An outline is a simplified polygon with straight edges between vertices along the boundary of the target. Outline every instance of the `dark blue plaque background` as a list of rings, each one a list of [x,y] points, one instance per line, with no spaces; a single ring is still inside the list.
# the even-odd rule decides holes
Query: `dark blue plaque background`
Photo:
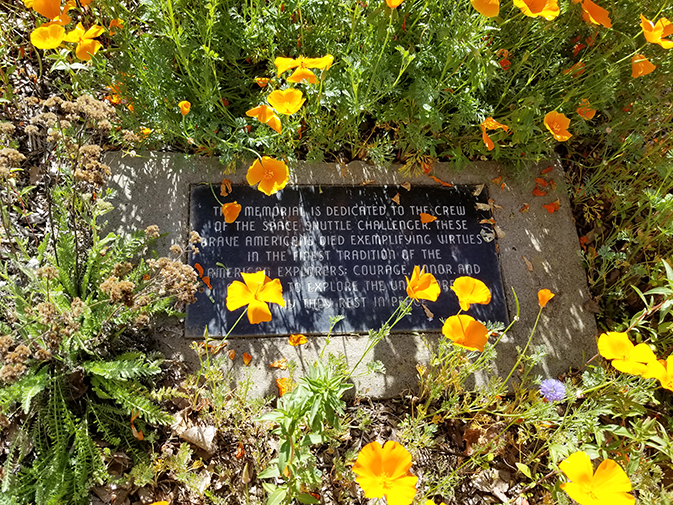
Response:
[[[225,202],[236,201],[243,206],[239,218],[232,224],[225,224],[212,191],[219,193],[219,186],[194,185],[191,193],[190,226],[202,236],[199,255],[190,255],[190,264],[200,263],[213,288],[197,294],[197,301],[187,308],[186,335],[193,338],[202,336],[207,326],[210,336],[225,336],[244,309],[228,312],[225,305],[227,287],[235,280],[242,281],[241,271],[252,272],[265,269],[268,277],[281,280],[286,307],[270,304],[273,321],[252,325],[243,316],[231,336],[327,333],[331,316],[344,315],[345,319],[336,326],[335,332],[361,332],[380,327],[406,295],[405,273],[409,278],[415,265],[426,265],[440,283],[442,290],[437,302],[423,302],[434,315],[431,320],[417,302],[411,314],[395,327],[394,331],[441,330],[441,319],[456,314],[459,309],[456,296],[449,288],[452,281],[463,274],[485,281],[493,294],[490,305],[473,305],[467,313],[481,320],[508,322],[508,318],[492,225],[479,221],[490,218],[490,212],[476,210],[475,203],[487,203],[486,190],[475,198],[473,186],[443,187],[415,186],[409,191],[396,186],[380,187],[302,186],[288,187],[270,197],[249,186],[234,186],[232,194],[219,200]],[[436,222],[420,224],[419,212],[426,212],[438,217]],[[392,201],[396,193],[400,193],[400,206]],[[218,261],[227,268],[216,267]]]

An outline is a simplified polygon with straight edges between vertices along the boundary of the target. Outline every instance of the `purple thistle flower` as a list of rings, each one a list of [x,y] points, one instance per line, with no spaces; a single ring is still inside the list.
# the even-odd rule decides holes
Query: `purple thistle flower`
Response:
[[[565,398],[566,392],[565,386],[561,381],[554,379],[546,379],[541,382],[540,387],[540,392],[544,398],[546,400],[550,402],[557,401],[561,401]]]

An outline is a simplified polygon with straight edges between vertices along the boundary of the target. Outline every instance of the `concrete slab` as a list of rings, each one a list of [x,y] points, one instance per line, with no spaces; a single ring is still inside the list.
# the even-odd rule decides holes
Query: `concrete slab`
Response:
[[[516,314],[515,292],[521,308],[519,320],[497,346],[496,372],[503,377],[508,375],[516,360],[516,346],[523,347],[528,339],[538,312],[537,292],[545,287],[557,295],[543,311],[533,342],[533,346],[544,346],[547,355],[537,372],[544,377],[555,377],[573,367],[577,367],[596,352],[595,336],[597,332],[594,315],[582,308],[589,297],[576,229],[574,225],[560,163],[545,163],[530,167],[529,174],[519,174],[515,181],[496,163],[483,161],[456,172],[450,164],[435,164],[433,175],[452,184],[486,184],[495,203],[494,218],[505,235],[498,240],[501,266],[510,318]],[[117,191],[114,211],[107,215],[111,229],[130,231],[156,225],[168,236],[159,240],[157,253],[164,256],[172,244],[186,245],[189,229],[189,184],[206,182],[219,183],[223,177],[222,168],[215,161],[172,153],[147,152],[135,157],[125,157],[120,153],[109,153],[106,160],[113,172],[111,187]],[[288,374],[268,366],[280,358],[296,359],[300,370],[319,356],[326,337],[311,337],[309,344],[295,348],[289,345],[286,337],[232,338],[226,347],[237,351],[236,361],[223,360],[223,366],[230,368],[234,382],[251,378],[250,395],[277,394],[275,379]],[[416,364],[427,362],[430,355],[426,342],[436,342],[441,333],[392,335],[380,343],[370,357],[383,362],[387,370],[386,375],[371,375],[356,381],[358,392],[377,398],[394,397],[417,384]],[[412,185],[434,185],[438,183],[424,175],[404,176],[395,169],[354,162],[348,165],[298,163],[291,165],[290,184],[339,185],[357,185],[374,180],[378,184],[400,184],[408,180]],[[194,366],[199,364],[179,321],[158,325],[156,334],[168,357],[182,359]],[[332,336],[327,352],[342,353],[351,366],[356,363],[367,343],[367,335]],[[556,180],[556,188],[543,197],[534,197],[535,179],[549,165],[553,169],[545,176]],[[225,176],[235,183],[245,183],[247,166]],[[560,209],[552,214],[541,206],[559,199]],[[250,367],[243,366],[240,357],[245,351],[254,357]],[[484,383],[488,378],[485,374],[475,378],[477,384]],[[502,188],[491,180],[504,175]],[[436,312],[437,318],[453,315]],[[526,212],[520,211],[526,204],[530,206]]]

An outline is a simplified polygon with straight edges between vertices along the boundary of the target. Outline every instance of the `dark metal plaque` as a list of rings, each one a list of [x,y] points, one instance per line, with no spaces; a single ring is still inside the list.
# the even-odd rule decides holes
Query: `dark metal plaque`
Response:
[[[197,294],[197,301],[187,308],[186,335],[192,338],[203,336],[206,327],[210,336],[225,336],[244,309],[230,312],[225,307],[227,288],[234,280],[242,281],[241,272],[253,272],[264,269],[269,278],[281,280],[286,307],[270,304],[272,320],[252,326],[244,316],[232,332],[232,336],[257,335],[313,334],[327,333],[331,316],[342,315],[346,318],[335,327],[336,332],[363,332],[381,327],[406,295],[405,275],[410,278],[415,265],[423,266],[438,279],[442,292],[436,302],[422,302],[435,316],[431,319],[421,305],[416,302],[412,312],[395,327],[394,331],[441,330],[441,319],[456,314],[459,309],[457,298],[450,287],[455,278],[468,274],[485,282],[492,292],[492,302],[487,305],[472,305],[468,313],[479,320],[507,322],[508,318],[492,225],[484,221],[490,217],[490,212],[477,210],[476,202],[487,203],[486,189],[474,197],[474,186],[440,187],[414,186],[410,191],[398,186],[364,186],[360,187],[314,186],[288,187],[270,197],[249,186],[235,186],[231,195],[219,199],[224,203],[236,201],[243,207],[238,218],[232,225],[225,223],[213,192],[219,193],[219,186],[194,185],[191,192],[190,226],[203,238],[197,255],[190,254],[190,264],[200,263],[213,288]],[[434,222],[422,223],[419,216],[422,212],[438,217]],[[391,200],[399,193],[399,204]]]

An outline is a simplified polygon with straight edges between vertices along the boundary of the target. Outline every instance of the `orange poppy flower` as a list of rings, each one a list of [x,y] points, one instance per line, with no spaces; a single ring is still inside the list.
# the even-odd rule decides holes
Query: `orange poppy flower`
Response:
[[[63,26],[57,25],[46,26],[42,25],[31,32],[30,39],[33,46],[39,49],[54,49],[58,47],[65,38],[65,30]]]
[[[257,158],[249,168],[247,174],[247,181],[252,187],[259,182],[258,190],[269,196],[283,189],[289,181],[289,171],[287,166],[283,161],[264,156],[261,161]]]
[[[576,110],[579,115],[586,120],[592,120],[596,113],[596,109],[592,109],[588,100],[583,98],[580,105]]]
[[[646,18],[641,14],[640,16],[641,20],[641,25],[645,37],[648,42],[660,45],[665,49],[669,49],[673,47],[673,41],[664,38],[673,35],[673,25],[666,17],[661,17],[656,24]]]
[[[396,8],[405,0],[385,0],[387,5],[392,9]]]
[[[583,0],[582,4],[583,14],[583,19],[590,24],[602,25],[607,28],[611,28],[612,26],[611,20],[609,16],[609,12],[595,3],[591,0]]]
[[[660,381],[661,386],[666,389],[673,391],[673,354],[668,356],[667,360],[659,360],[648,363],[646,370],[642,375],[645,378],[655,378]]]
[[[271,128],[275,130],[276,132],[281,133],[282,129],[280,118],[275,114],[271,108],[266,105],[261,105],[257,107],[249,110],[246,113],[247,116],[257,118],[260,122],[268,124]]]
[[[646,372],[648,364],[658,361],[651,348],[647,344],[643,343],[635,345],[630,341],[626,333],[622,332],[608,332],[600,335],[597,343],[599,352],[603,357],[611,361],[613,367],[622,372],[635,375],[641,375]]]
[[[657,66],[651,63],[643,54],[637,54],[632,57],[632,77],[636,78],[647,75],[653,72],[657,67]]]
[[[233,281],[228,288],[226,298],[226,306],[228,310],[233,311],[248,304],[247,316],[251,324],[258,324],[261,322],[271,321],[271,313],[267,303],[275,303],[284,308],[285,304],[282,293],[282,286],[279,279],[270,280],[263,270],[253,273],[241,273],[244,283],[237,281]]]
[[[277,68],[277,75],[279,78],[281,74],[290,69],[299,67],[304,69],[311,68],[317,68],[326,70],[330,68],[333,62],[334,58],[330,53],[325,56],[320,58],[306,58],[302,56],[296,59],[283,57],[279,57],[274,60],[274,64]]]
[[[559,485],[572,499],[582,505],[606,504],[617,505],[635,505],[635,498],[627,492],[632,491],[632,486],[626,473],[614,460],[606,459],[600,464],[594,473],[590,458],[585,452],[579,451],[572,454],[560,463],[559,467],[570,481]]]
[[[552,293],[549,289],[543,289],[538,291],[538,297],[539,307],[544,308],[547,304],[555,295],[556,294]]]
[[[226,203],[222,205],[222,214],[224,218],[226,223],[233,223],[238,217],[243,207],[235,201],[233,202]]]
[[[544,123],[547,128],[552,134],[557,141],[566,141],[572,136],[567,129],[571,121],[564,114],[554,111],[545,114]]]
[[[420,217],[421,222],[425,224],[432,222],[438,219],[436,216],[431,215],[427,213],[420,213],[419,217]]]
[[[529,17],[542,17],[548,20],[554,20],[560,13],[557,0],[513,0],[514,5],[520,9],[523,13],[525,15]]]
[[[189,101],[183,100],[184,101],[180,101],[178,105],[180,109],[180,111],[183,116],[187,115],[190,111],[191,107],[191,103]]]
[[[481,14],[487,17],[495,17],[499,15],[500,1],[498,0],[471,0],[472,7]]]
[[[78,58],[85,61],[89,61],[94,54],[102,47],[102,44],[93,38],[100,36],[105,30],[102,26],[94,25],[86,31],[81,22],[77,24],[76,28],[67,34],[64,39],[66,42],[75,43],[77,44],[75,53]]]
[[[468,276],[463,276],[455,279],[450,289],[457,295],[461,310],[465,311],[469,310],[471,304],[489,304],[491,300],[491,293],[486,284],[479,280]]]
[[[289,88],[285,90],[275,90],[268,96],[267,100],[272,107],[279,113],[287,115],[292,115],[298,111],[306,100],[303,96],[303,94],[300,90],[293,88]]]
[[[389,505],[410,505],[415,497],[418,478],[410,473],[411,461],[411,454],[399,443],[392,441],[387,441],[383,447],[376,441],[368,444],[361,449],[355,463],[352,468],[353,473],[357,476],[355,480],[363,490],[366,498],[380,498],[385,497]]]
[[[298,346],[307,343],[307,339],[305,335],[301,334],[293,334],[289,336],[289,344],[292,346]]]
[[[418,300],[422,299],[432,301],[436,301],[441,291],[440,287],[436,279],[432,274],[424,272],[424,268],[420,270],[419,266],[415,266],[410,279],[405,276],[407,283],[407,287],[406,291],[408,296],[413,299]]]
[[[491,117],[487,117],[480,125],[482,132],[482,139],[484,143],[489,151],[494,149],[495,145],[487,134],[485,130],[502,129],[508,132],[509,127],[496,121]]]
[[[114,35],[117,33],[112,29],[114,28],[118,28],[123,29],[124,25],[124,21],[123,20],[119,18],[114,18],[116,19],[112,19],[109,25],[109,31],[110,35]]]
[[[455,345],[471,350],[476,350],[483,352],[485,344],[488,340],[488,329],[480,322],[468,315],[463,314],[459,314],[446,319],[441,332],[447,337],[452,340]]]

